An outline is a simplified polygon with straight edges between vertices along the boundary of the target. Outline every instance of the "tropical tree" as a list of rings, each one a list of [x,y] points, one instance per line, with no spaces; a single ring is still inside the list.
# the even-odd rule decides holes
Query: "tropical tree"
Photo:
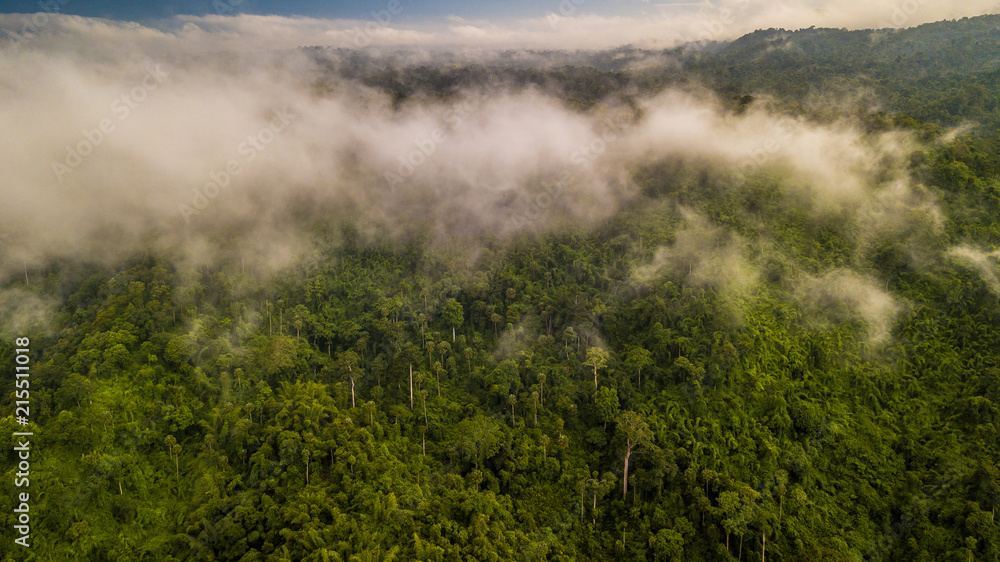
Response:
[[[651,352],[640,346],[630,346],[626,352],[624,362],[625,366],[630,370],[635,370],[638,376],[637,385],[641,387],[641,373],[643,369],[654,364]]]
[[[614,421],[617,417],[619,413],[619,401],[616,389],[605,387],[600,387],[595,394],[595,403],[598,420],[604,423],[606,429],[608,421]]]
[[[455,444],[458,449],[473,458],[477,471],[482,462],[491,458],[499,451],[501,431],[499,425],[492,419],[483,415],[477,415],[471,418],[467,418],[458,423],[455,429]]]
[[[351,390],[351,404],[352,408],[356,406],[355,389],[355,370],[360,363],[360,359],[356,353],[352,350],[348,350],[337,354],[337,363],[339,368],[343,374],[349,381]]]
[[[442,321],[451,326],[452,329],[453,343],[456,338],[456,327],[461,325],[464,320],[464,313],[462,305],[458,301],[453,298],[449,298],[445,303],[442,309],[441,316]]]
[[[593,368],[595,390],[598,386],[598,378],[597,380],[598,369],[606,368],[610,356],[609,352],[603,348],[597,346],[593,346],[587,349],[587,358],[585,364]]]
[[[625,443],[623,482],[623,500],[627,495],[629,464],[631,456],[652,444],[652,433],[645,419],[639,414],[629,409],[620,414],[616,421],[621,435]]]

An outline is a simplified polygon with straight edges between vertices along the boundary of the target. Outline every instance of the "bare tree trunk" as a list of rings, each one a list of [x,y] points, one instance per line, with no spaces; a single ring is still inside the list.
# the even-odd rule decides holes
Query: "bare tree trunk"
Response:
[[[623,487],[623,502],[627,497],[627,491],[628,471],[629,463],[631,452],[631,442],[627,446],[624,464]]]
[[[409,366],[409,388],[410,404],[411,412],[413,409],[413,379],[412,362]]]

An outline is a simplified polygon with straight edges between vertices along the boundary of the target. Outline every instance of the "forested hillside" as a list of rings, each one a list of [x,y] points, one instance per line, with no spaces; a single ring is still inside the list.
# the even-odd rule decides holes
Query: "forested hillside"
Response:
[[[720,122],[751,129],[765,111],[796,124],[775,146],[806,145],[820,136],[857,139],[850,159],[822,151],[811,172],[780,159],[770,144],[748,145],[725,163],[689,153],[632,159],[620,205],[589,221],[557,213],[574,191],[555,192],[553,205],[525,206],[513,195],[508,220],[531,227],[477,232],[414,217],[408,224],[375,224],[349,209],[334,219],[300,211],[311,253],[279,267],[262,268],[240,244],[238,227],[218,226],[216,259],[196,264],[154,245],[113,262],[60,257],[3,282],[0,365],[14,365],[15,336],[32,340],[32,556],[0,542],[6,560],[478,561],[521,560],[803,560],[1000,561],[1000,254],[999,17],[991,16],[897,31],[762,31],[730,43],[653,53],[531,54],[530,65],[506,57],[433,66],[325,49],[304,49],[324,69],[308,84],[316,97],[335,95],[347,80],[389,95],[399,113],[422,101],[460,99],[468,90],[556,93],[571,113],[622,112],[631,127],[656,117],[644,101],[672,87],[719,99]],[[4,497],[15,497],[14,380],[2,378]],[[655,56],[662,64],[627,64]]]

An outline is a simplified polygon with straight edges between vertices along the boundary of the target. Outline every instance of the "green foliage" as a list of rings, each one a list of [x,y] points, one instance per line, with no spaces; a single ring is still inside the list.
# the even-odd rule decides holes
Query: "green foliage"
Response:
[[[317,260],[256,282],[231,263],[187,271],[156,255],[103,267],[61,263],[32,274],[32,290],[59,301],[49,332],[32,333],[32,418],[42,444],[32,456],[32,553],[39,560],[750,560],[997,560],[1000,555],[1000,468],[1000,341],[996,249],[1000,246],[1000,145],[982,130],[925,146],[913,154],[909,168],[941,208],[940,229],[914,213],[901,233],[868,237],[845,211],[818,213],[784,195],[785,176],[762,174],[731,190],[696,164],[654,166],[633,171],[634,201],[591,230],[573,226],[483,242],[471,267],[463,253],[419,240],[391,245],[317,227]],[[924,26],[887,36],[833,30],[767,31],[693,55],[677,52],[683,73],[700,76],[743,111],[756,102],[746,92],[770,93],[785,110],[809,119],[831,118],[804,107],[805,87],[845,75],[885,92],[895,113],[857,117],[871,131],[900,127],[931,139],[938,127],[973,117],[996,124],[995,18]],[[588,108],[610,95],[628,96],[627,82],[649,91],[679,78],[675,71],[626,70],[623,54],[593,54],[593,66],[551,69],[442,68],[395,74],[380,66],[362,79],[404,97],[432,90],[446,96],[494,71],[514,82],[561,86],[571,106]],[[684,209],[694,209],[759,275],[740,292],[697,280],[682,266],[636,276],[691,226]],[[807,291],[806,284],[845,270],[868,283],[864,291],[900,302],[881,339],[871,338],[871,316],[837,291]],[[0,435],[8,469],[2,493],[14,498],[14,419],[6,417]],[[16,391],[10,376],[1,382],[4,411],[13,411]],[[14,348],[0,341],[0,363],[11,365]],[[983,248],[978,262],[948,249]],[[0,553],[17,559],[8,541]]]

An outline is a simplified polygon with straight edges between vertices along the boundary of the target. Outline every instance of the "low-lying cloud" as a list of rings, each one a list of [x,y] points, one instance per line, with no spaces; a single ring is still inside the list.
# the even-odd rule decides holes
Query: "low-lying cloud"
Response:
[[[982,280],[996,296],[1000,296],[1000,277],[998,273],[1000,269],[1000,251],[984,251],[968,245],[959,245],[948,250],[948,256],[976,272]]]
[[[266,267],[281,267],[309,250],[306,233],[316,224],[352,223],[364,241],[420,238],[441,244],[473,244],[481,238],[550,230],[570,221],[585,225],[602,221],[639,193],[630,176],[635,169],[666,159],[690,159],[728,170],[733,190],[760,171],[786,176],[789,195],[813,201],[819,207],[856,209],[877,200],[884,218],[906,210],[912,190],[904,167],[914,143],[904,133],[864,134],[847,122],[822,124],[782,116],[760,104],[737,116],[704,92],[669,91],[629,106],[611,98],[586,111],[569,107],[559,95],[530,87],[476,86],[443,97],[398,99],[341,75],[309,51],[207,52],[210,45],[231,40],[233,19],[220,18],[211,30],[194,24],[171,33],[136,25],[52,15],[48,26],[18,48],[1,47],[0,163],[6,174],[0,193],[0,275],[61,258],[113,261],[135,251],[154,249],[197,264],[211,261],[221,254],[251,259]],[[700,265],[694,279],[700,283],[721,275],[736,247],[723,244],[717,265]],[[677,246],[660,257],[673,263],[681,258]],[[903,193],[895,199],[878,196],[890,188]],[[278,19],[294,35],[299,24]]]
[[[759,278],[759,271],[744,255],[745,243],[741,237],[720,227],[711,224],[708,219],[687,208],[681,208],[684,226],[679,229],[672,244],[656,249],[652,262],[633,271],[633,281],[647,284],[658,275],[665,274],[682,279],[686,285],[710,288],[734,295],[744,295],[750,291]]]
[[[806,312],[806,320],[819,327],[851,320],[863,321],[870,343],[881,344],[889,340],[893,326],[900,314],[904,309],[902,304],[886,290],[879,285],[877,280],[846,269],[836,269],[820,276],[808,276],[800,282],[800,298]]]
[[[22,336],[28,333],[43,333],[51,331],[53,314],[56,309],[56,303],[51,300],[43,298],[31,291],[17,287],[0,290],[0,336],[7,340]]]

